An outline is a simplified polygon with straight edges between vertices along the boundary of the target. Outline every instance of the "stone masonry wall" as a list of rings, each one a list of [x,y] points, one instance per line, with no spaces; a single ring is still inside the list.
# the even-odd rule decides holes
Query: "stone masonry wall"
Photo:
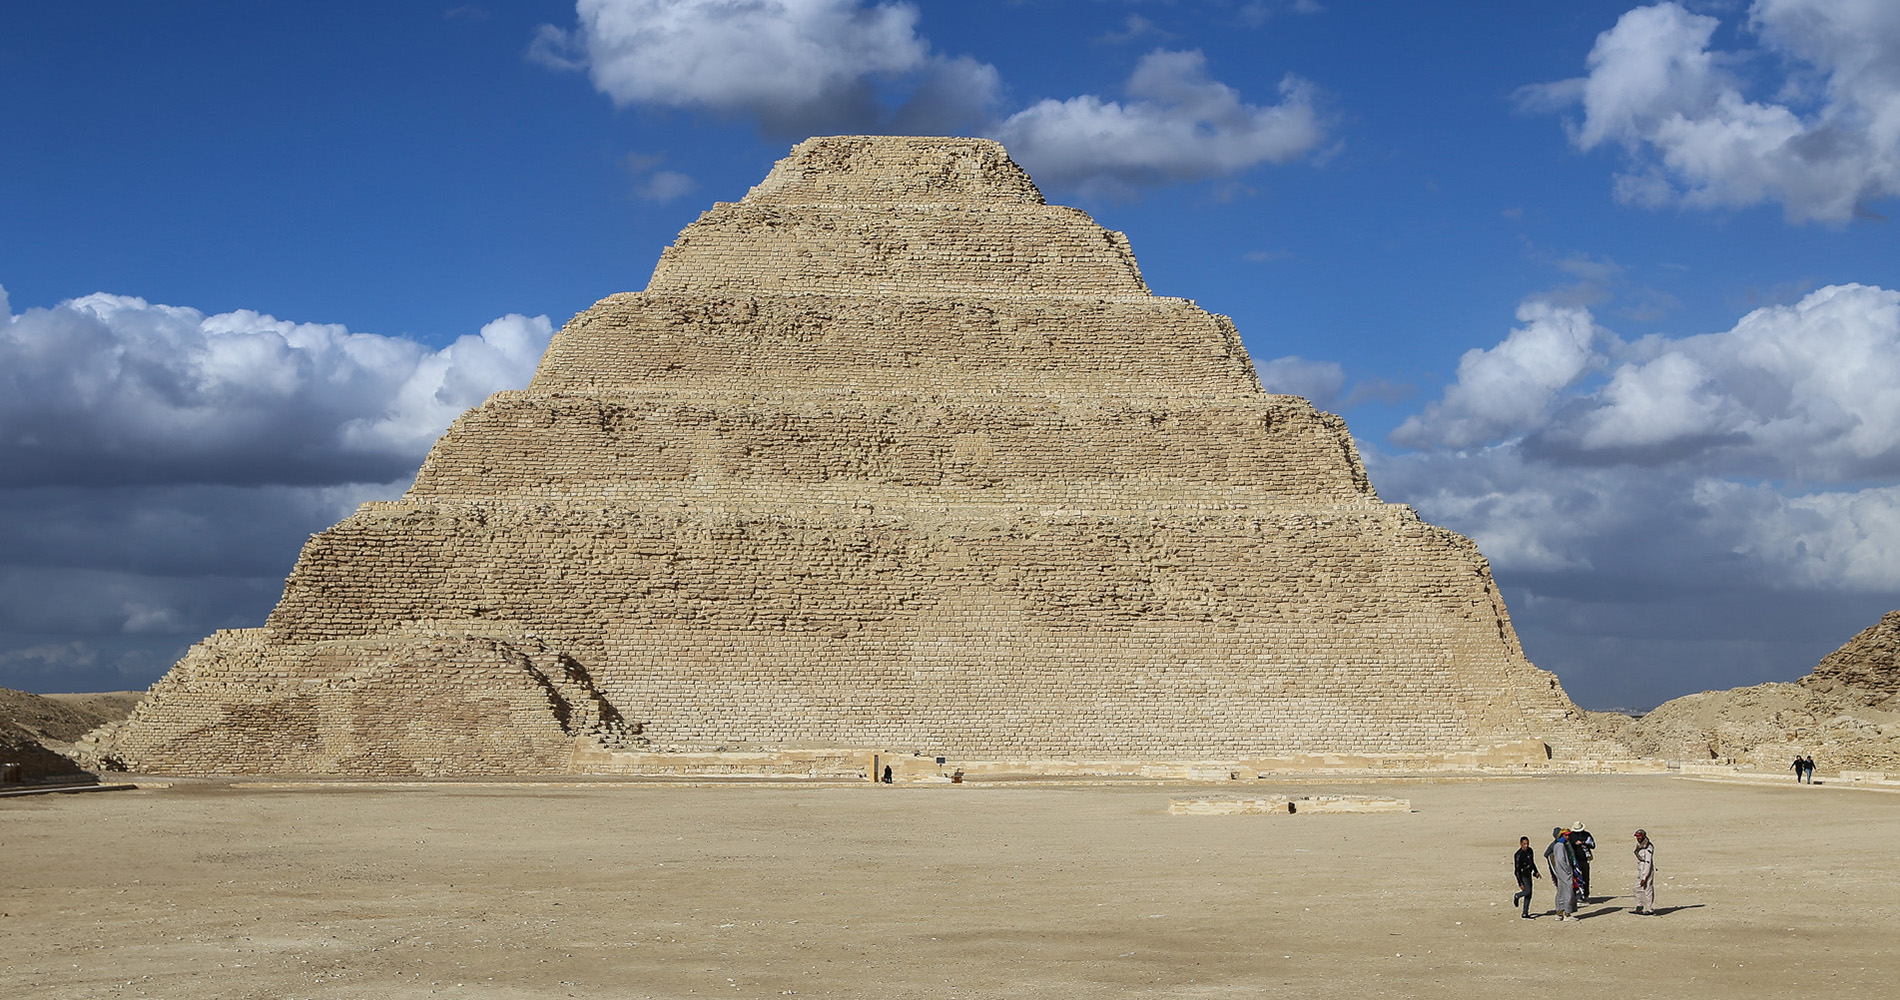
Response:
[[[1900,611],[1892,611],[1823,659],[1802,683],[1821,691],[1854,694],[1871,705],[1886,700],[1900,708]]]
[[[1011,211],[945,206],[757,206],[741,203],[716,205],[691,225],[663,252],[647,290],[661,293],[876,294],[996,297],[1055,294],[1072,297],[1145,296],[1149,293],[1124,236],[1098,227],[1080,210],[1046,206]]]
[[[312,642],[371,635],[391,620],[502,634],[531,630],[590,665],[601,695],[659,743],[698,748],[751,741],[935,748],[962,753],[1082,753],[1147,756],[1466,749],[1480,732],[1502,740],[1561,730],[1566,704],[1547,676],[1522,662],[1481,559],[1460,540],[1393,507],[1261,511],[1033,512],[1005,508],[982,520],[964,509],[948,524],[887,507],[864,515],[825,510],[663,511],[400,503],[360,515],[313,541],[270,624],[283,641]]]
[[[860,392],[981,398],[991,394],[1069,396],[1092,399],[1105,395],[1247,398],[1261,389],[1232,323],[1180,299],[984,299],[814,295],[662,295],[648,292],[610,296],[570,322],[554,340],[529,390],[536,393],[667,390],[729,394],[739,388],[756,393]]]
[[[986,206],[1043,205],[1045,200],[1029,176],[1011,160],[1001,143],[972,139],[946,140],[926,137],[845,137],[798,144],[744,200],[748,203],[841,204],[929,204],[962,203]]]
[[[1061,403],[1046,399],[927,404],[867,396],[723,399],[703,394],[596,394],[548,396],[504,392],[457,420],[426,460],[409,495],[417,498],[608,490],[653,482],[716,479],[795,484],[835,481],[980,488],[1097,482],[1112,492],[1128,481],[1145,484],[1172,480],[1256,488],[1264,495],[1301,499],[1357,500],[1368,487],[1331,425],[1297,397],[1259,397],[1245,403]]]

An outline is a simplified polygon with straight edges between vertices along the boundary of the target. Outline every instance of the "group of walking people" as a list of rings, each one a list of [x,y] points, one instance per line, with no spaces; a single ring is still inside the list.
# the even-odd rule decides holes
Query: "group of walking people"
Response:
[[[1797,783],[1804,783],[1812,784],[1815,764],[1810,754],[1794,758],[1793,767]]]
[[[1581,820],[1567,828],[1554,828],[1551,842],[1543,852],[1555,891],[1555,911],[1560,921],[1575,920],[1580,904],[1591,902],[1591,860],[1597,844]],[[1635,831],[1637,871],[1634,914],[1654,915],[1654,846],[1643,829]],[[1514,870],[1519,890],[1512,898],[1513,905],[1522,904],[1521,918],[1533,919],[1530,910],[1534,880],[1542,877],[1529,837],[1520,837],[1520,845],[1514,857]]]

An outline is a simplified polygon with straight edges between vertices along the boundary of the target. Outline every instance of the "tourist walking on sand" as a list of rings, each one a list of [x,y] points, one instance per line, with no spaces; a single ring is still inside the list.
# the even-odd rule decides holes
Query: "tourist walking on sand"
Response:
[[[1562,828],[1553,828],[1552,841],[1544,853],[1555,891],[1555,911],[1560,921],[1572,919],[1577,907],[1574,880],[1575,869],[1573,855]]]
[[[1795,775],[1797,783],[1802,783],[1806,770],[1806,763],[1803,756],[1798,755],[1794,760],[1792,765]]]
[[[1520,891],[1512,897],[1513,904],[1522,903],[1522,919],[1534,919],[1529,911],[1532,899],[1533,880],[1542,877],[1541,873],[1535,863],[1535,855],[1528,837],[1520,837],[1520,845],[1514,856],[1514,872]]]
[[[1635,905],[1634,913],[1645,915],[1655,915],[1654,857],[1655,851],[1653,842],[1649,840],[1645,830],[1639,829],[1634,834],[1637,844],[1634,852],[1637,860],[1637,879],[1634,893]]]
[[[1582,821],[1576,821],[1570,830],[1568,836],[1576,869],[1576,880],[1578,891],[1578,903],[1587,904],[1591,899],[1590,877],[1592,853],[1597,845]]]
[[[1815,769],[1815,763],[1811,755],[1804,755],[1802,762],[1805,774],[1806,782],[1811,785],[1813,782],[1813,776]]]

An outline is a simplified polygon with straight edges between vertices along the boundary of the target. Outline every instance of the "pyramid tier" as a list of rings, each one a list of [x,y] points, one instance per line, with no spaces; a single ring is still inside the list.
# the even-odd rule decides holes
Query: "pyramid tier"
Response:
[[[583,664],[603,698],[659,745],[753,743],[940,748],[968,755],[1098,753],[1140,756],[1446,750],[1492,739],[1564,737],[1567,706],[1553,680],[1523,662],[1484,563],[1467,541],[1389,505],[1054,509],[992,504],[849,508],[741,493],[719,505],[375,504],[310,542],[267,629],[276,645],[334,641],[421,627],[511,636],[532,633]]]
[[[980,397],[988,394],[1256,396],[1261,389],[1232,323],[1180,299],[1066,300],[818,295],[700,295],[643,293],[610,296],[573,319],[552,342],[529,389],[540,392],[669,388],[760,393],[835,391],[926,393]]]
[[[846,505],[807,500],[796,490],[730,487],[653,498],[629,507],[594,501],[385,502],[372,504],[309,541],[268,624],[288,642],[361,637],[401,622],[506,622],[576,636],[603,623],[679,619],[711,624],[806,619],[813,630],[993,590],[996,605],[1086,628],[1127,618],[1349,620],[1368,615],[1408,620],[1446,613],[1494,618],[1480,581],[1487,573],[1468,540],[1420,521],[1408,508],[1377,503],[1176,505],[1142,496],[1123,504],[948,501],[935,490],[886,490],[872,503]]]
[[[1101,227],[1081,210],[1054,206],[815,206],[750,204],[720,202],[685,229],[663,253],[646,289],[653,292],[739,292],[993,296],[1024,295],[1079,297],[1149,295],[1125,235]]]
[[[1011,160],[1001,143],[981,139],[930,137],[842,137],[818,137],[797,144],[743,200],[755,204],[915,204],[1042,205],[1044,197],[1025,171]]]
[[[1262,395],[1210,403],[1176,400],[1053,401],[1045,397],[1002,397],[983,403],[860,395],[759,398],[648,392],[547,395],[510,391],[498,394],[457,420],[431,451],[408,495],[413,498],[542,495],[589,496],[654,482],[756,480],[795,484],[845,482],[1000,488],[1050,481],[1113,488],[1106,480],[1179,481],[1246,487],[1288,498],[1347,500],[1371,494],[1350,436],[1337,417],[1320,414],[1299,397]]]
[[[804,141],[739,203],[717,203],[684,230],[662,254],[647,287],[648,292],[736,292],[988,296],[1146,296],[1148,291],[1125,235],[1100,227],[1082,210],[1045,204],[1029,179],[995,143],[982,140],[918,139],[886,142],[831,138]]]

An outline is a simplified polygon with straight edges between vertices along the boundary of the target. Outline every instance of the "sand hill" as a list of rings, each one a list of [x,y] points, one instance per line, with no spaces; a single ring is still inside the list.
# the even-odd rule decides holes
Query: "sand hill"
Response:
[[[40,695],[0,687],[0,763],[20,764],[23,777],[30,779],[79,772],[79,766],[67,755],[87,732],[103,724],[125,718],[143,694],[139,692]]]
[[[1729,760],[1783,768],[1798,754],[1812,754],[1822,768],[1900,772],[1900,612],[1895,610],[1822,660],[1811,674],[1794,683],[1776,683],[1689,695],[1666,703],[1622,729],[1618,736],[1640,754],[1682,760]]]

